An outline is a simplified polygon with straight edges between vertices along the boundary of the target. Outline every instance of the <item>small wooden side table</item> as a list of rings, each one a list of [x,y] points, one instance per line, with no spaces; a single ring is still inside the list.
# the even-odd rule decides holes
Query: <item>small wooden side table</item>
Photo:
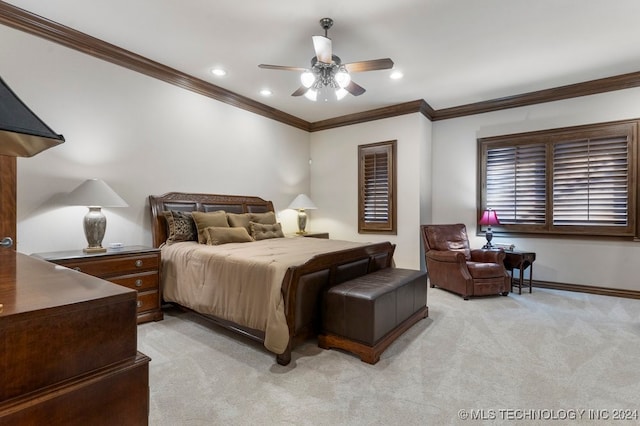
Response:
[[[536,252],[514,251],[505,251],[506,256],[504,262],[505,268],[511,273],[511,288],[513,292],[513,287],[514,285],[513,272],[514,268],[519,270],[519,276],[515,283],[518,287],[518,294],[522,294],[522,289],[523,285],[528,286],[530,294],[532,291],[533,263],[536,258]],[[527,268],[529,268],[529,273],[528,284],[524,280],[524,273]]]

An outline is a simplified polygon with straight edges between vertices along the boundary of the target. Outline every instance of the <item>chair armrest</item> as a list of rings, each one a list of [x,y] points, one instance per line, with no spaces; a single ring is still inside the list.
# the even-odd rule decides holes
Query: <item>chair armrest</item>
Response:
[[[465,262],[466,259],[463,253],[455,251],[446,251],[434,250],[430,250],[426,253],[426,257],[430,259],[435,261],[455,263]]]
[[[492,263],[496,263],[503,264],[506,253],[502,250],[494,250],[476,249],[471,251],[471,260],[475,262]]]

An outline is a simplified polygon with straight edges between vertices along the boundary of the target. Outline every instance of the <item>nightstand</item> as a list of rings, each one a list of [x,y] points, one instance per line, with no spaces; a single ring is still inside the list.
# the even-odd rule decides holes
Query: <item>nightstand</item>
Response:
[[[307,237],[316,238],[329,239],[329,233],[327,232],[311,232],[303,234],[302,235],[302,236]]]
[[[120,249],[109,249],[104,253],[85,253],[81,250],[65,251],[32,254],[33,256],[97,277],[104,279],[113,283],[137,290],[137,323],[162,320],[163,314],[160,307],[161,295],[159,287],[160,265],[160,249],[141,246],[126,246]]]

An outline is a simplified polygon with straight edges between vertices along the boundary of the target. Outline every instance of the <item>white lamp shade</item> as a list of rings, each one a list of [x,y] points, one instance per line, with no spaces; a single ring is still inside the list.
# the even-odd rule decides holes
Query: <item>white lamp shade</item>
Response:
[[[128,207],[128,204],[111,188],[103,181],[98,179],[88,179],[67,195],[67,204],[70,205],[92,206],[105,207]]]
[[[305,194],[299,194],[291,203],[288,207],[290,209],[295,209],[297,210],[302,209],[317,209],[317,207],[309,197]]]

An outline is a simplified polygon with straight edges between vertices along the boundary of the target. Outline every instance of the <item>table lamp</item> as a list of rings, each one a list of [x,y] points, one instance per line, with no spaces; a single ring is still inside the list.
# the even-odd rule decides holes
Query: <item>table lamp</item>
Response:
[[[86,253],[97,253],[106,252],[106,248],[102,248],[102,242],[106,229],[106,218],[100,209],[103,207],[128,207],[127,203],[112,189],[103,181],[97,179],[88,179],[67,195],[67,205],[80,205],[87,206],[89,211],[84,218],[84,231],[88,243],[88,247],[82,250]]]
[[[305,230],[307,222],[307,215],[305,211],[309,209],[317,209],[316,205],[313,202],[307,195],[303,194],[299,194],[291,203],[288,207],[290,209],[294,209],[298,210],[298,229],[297,234],[303,235],[307,232]]]
[[[488,208],[483,213],[478,223],[480,225],[488,226],[485,235],[487,242],[482,248],[485,249],[490,249],[494,248],[491,242],[493,236],[491,228],[492,225],[499,225],[500,223],[495,210]]]

